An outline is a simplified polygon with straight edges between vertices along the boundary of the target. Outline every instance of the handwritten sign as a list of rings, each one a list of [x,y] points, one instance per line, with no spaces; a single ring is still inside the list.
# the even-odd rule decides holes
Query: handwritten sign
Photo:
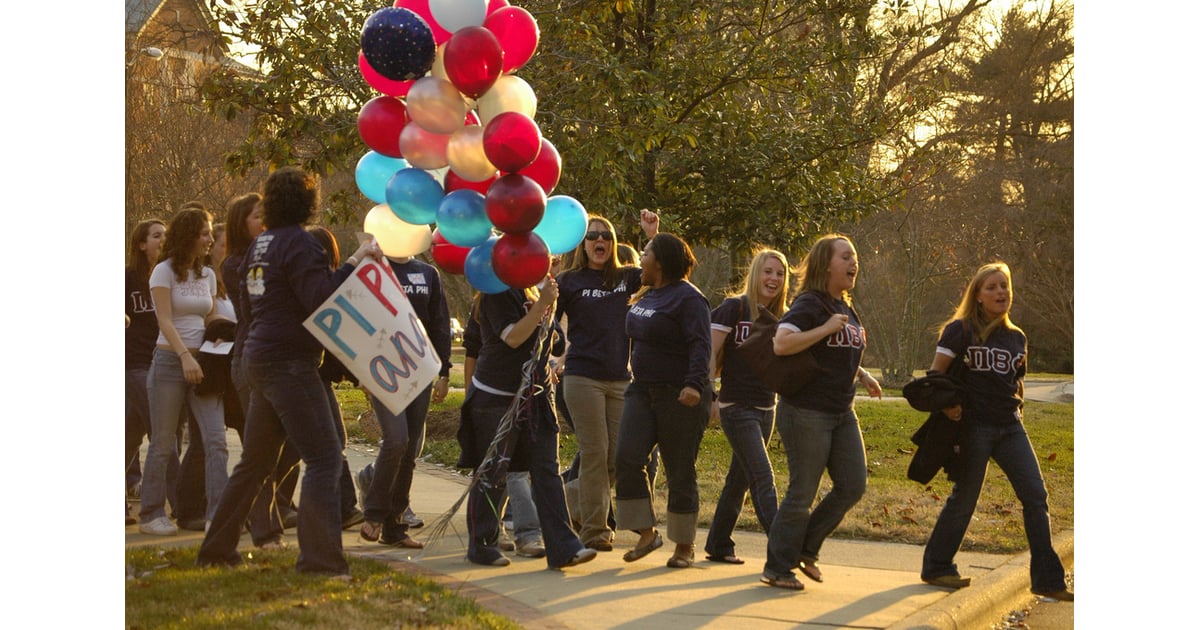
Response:
[[[431,344],[423,324],[416,315],[390,265],[367,257],[358,265],[353,273],[304,323],[305,328],[312,334],[354,374],[361,384],[395,414],[401,413],[416,396],[433,382],[440,370],[441,362]]]

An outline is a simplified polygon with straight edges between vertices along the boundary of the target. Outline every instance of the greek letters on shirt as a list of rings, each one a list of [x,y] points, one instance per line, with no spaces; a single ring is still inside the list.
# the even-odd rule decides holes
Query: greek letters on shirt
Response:
[[[600,288],[587,288],[579,290],[579,296],[582,298],[602,298],[615,293],[623,293],[627,292],[626,282],[624,279],[611,291]]]
[[[647,318],[653,317],[656,311],[655,309],[647,309],[635,304],[634,306],[631,306],[629,311],[631,315]]]
[[[426,279],[424,275],[420,273],[410,273],[405,276],[407,283],[402,283],[402,288],[406,295],[430,295],[430,288],[426,283]]]
[[[965,352],[964,362],[973,372],[992,372],[1003,375],[1015,373],[1025,360],[1024,352],[1015,354],[1004,348],[985,346],[969,346]]]
[[[864,347],[866,342],[866,334],[865,329],[852,323],[849,323],[836,333],[831,335],[827,343],[827,347],[844,347],[860,349]]]
[[[752,322],[740,321],[734,326],[734,340],[736,345],[740,346],[749,335],[752,327]]]
[[[209,284],[198,278],[176,285],[176,290],[181,297],[211,297],[211,293]]]
[[[150,313],[154,313],[154,307],[149,295],[139,290],[133,290],[129,296],[133,311],[133,314]]]

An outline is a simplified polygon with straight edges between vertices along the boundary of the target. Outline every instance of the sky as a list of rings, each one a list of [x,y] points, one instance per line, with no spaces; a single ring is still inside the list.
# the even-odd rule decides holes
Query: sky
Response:
[[[1086,594],[1076,610],[1080,620],[1137,621],[1141,612],[1126,605],[1120,590],[1183,569],[1175,562],[1190,559],[1190,515],[1197,413],[1191,399],[1197,343],[1188,326],[1197,209],[1195,148],[1200,140],[1190,79],[1199,6],[1190,2],[1159,3],[1144,11],[1126,3],[1077,3],[1076,353],[1077,581]],[[123,583],[119,576],[123,531],[117,524],[117,476],[108,486],[95,471],[114,468],[122,430],[121,337],[117,302],[124,226],[116,216],[123,204],[123,67],[118,3],[84,3],[59,14],[36,2],[5,7],[9,23],[29,25],[24,36],[4,39],[8,60],[4,163],[9,191],[10,297],[4,317],[9,331],[8,504],[13,515],[0,526],[9,541],[38,540],[69,552],[62,557],[41,544],[10,544],[8,567],[26,588],[6,607],[5,616],[53,612],[58,623],[122,619]],[[1153,602],[1165,611],[1189,602],[1183,581],[1155,580]],[[1110,571],[1117,552],[1131,571]],[[63,606],[62,593],[71,592],[70,606]]]

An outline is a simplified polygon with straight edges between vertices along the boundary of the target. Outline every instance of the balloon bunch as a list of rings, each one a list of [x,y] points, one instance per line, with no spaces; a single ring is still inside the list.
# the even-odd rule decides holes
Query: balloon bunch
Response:
[[[354,176],[362,194],[377,204],[364,220],[364,231],[373,234],[388,256],[411,256],[429,250],[441,270],[464,275],[473,287],[486,294],[533,286],[542,280],[550,268],[550,255],[573,251],[585,234],[588,214],[578,201],[566,195],[550,196],[562,173],[562,158],[535,123],[537,99],[529,85],[513,73],[531,60],[540,39],[537,24],[530,13],[503,0],[396,0],[395,5],[375,11],[364,23],[358,64],[364,80],[381,94],[362,106],[357,120],[360,137],[370,149],[359,161]]]

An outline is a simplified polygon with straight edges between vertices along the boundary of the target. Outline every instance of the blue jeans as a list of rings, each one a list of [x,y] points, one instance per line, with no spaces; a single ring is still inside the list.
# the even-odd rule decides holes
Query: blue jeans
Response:
[[[558,434],[547,393],[534,398],[534,415],[542,417],[527,420],[514,429],[516,433],[511,455],[513,460],[527,463],[532,496],[547,553],[546,558],[549,568],[562,567],[585,547],[571,528],[558,461]],[[467,504],[467,520],[469,536],[468,557],[471,561],[487,565],[501,555],[497,548],[505,485],[490,485],[477,480],[471,488]],[[479,452],[485,452],[512,400],[501,396],[481,395],[477,391],[465,401],[472,421],[472,437]]]
[[[795,575],[791,570],[801,562],[812,563],[818,561],[821,545],[865,492],[867,473],[864,444],[854,409],[839,413],[831,413],[797,408],[781,399],[778,404],[777,427],[786,452],[790,474],[788,488],[770,528],[764,576],[772,578]],[[832,490],[824,496],[815,509],[811,509],[823,475],[827,469],[832,482]]]
[[[513,524],[512,538],[518,546],[529,543],[541,542],[542,538],[540,526],[538,520],[538,512],[532,496],[532,488],[530,474],[526,472],[511,472],[507,474],[506,488]]]
[[[301,572],[348,574],[349,568],[342,551],[340,482],[344,457],[340,438],[331,413],[324,384],[317,371],[318,359],[314,358],[269,362],[245,361],[252,391],[241,460],[237,464],[197,558],[197,564],[237,564],[241,562],[237,546],[244,524],[260,488],[275,467],[285,440],[290,440],[306,464],[301,492],[297,534],[299,545],[297,568]]]
[[[395,540],[405,536],[408,528],[399,518],[408,507],[417,451],[422,441],[420,437],[425,431],[425,422],[429,407],[432,386],[427,386],[409,405],[398,414],[393,413],[372,394],[369,399],[378,419],[382,433],[382,439],[375,463],[373,478],[364,498],[364,511],[366,520],[383,524],[388,540]]]
[[[1022,506],[1025,531],[1031,554],[1030,574],[1032,590],[1039,592],[1054,592],[1065,588],[1065,571],[1052,545],[1047,499],[1048,495],[1036,456],[1023,425],[1018,422],[1002,425],[975,422],[965,419],[960,434],[960,471],[952,492],[939,516],[924,552],[922,577],[928,579],[949,575],[959,575],[953,559],[958,550],[975,509],[990,461],[994,459],[1006,476]]]
[[[764,410],[736,403],[720,410],[722,428],[730,444],[733,455],[715,511],[705,546],[706,553],[713,556],[734,555],[735,544],[730,536],[736,527],[748,490],[758,519],[767,534],[778,510],[778,503],[772,466],[767,453],[767,445],[774,429],[776,409]]]
[[[194,393],[194,386],[185,381],[180,357],[172,351],[156,348],[147,377],[151,423],[151,439],[144,470],[140,521],[146,522],[166,515],[165,504],[168,491],[168,472],[170,461],[176,452],[175,438],[184,404],[189,407],[203,437],[205,456],[205,477],[208,494],[206,518],[211,520],[228,478],[227,462],[228,457],[223,416],[223,402],[220,395],[198,396]]]
[[[699,506],[699,494],[695,464],[701,440],[707,424],[712,392],[706,388],[698,405],[689,407],[677,402],[681,386],[673,384],[642,384],[635,380],[626,390],[616,449],[616,518],[618,528],[639,531],[654,528],[655,522],[648,466],[653,449],[657,444],[668,485],[667,520],[668,538],[678,544],[694,544]]]
[[[147,385],[149,367],[127,369],[125,373],[125,484],[127,489],[132,488],[142,481],[142,471],[140,463],[140,450],[143,439],[151,435],[151,426]],[[168,458],[167,471],[167,501],[174,507],[177,503],[174,489],[179,472],[178,440],[176,440],[174,457]]]

